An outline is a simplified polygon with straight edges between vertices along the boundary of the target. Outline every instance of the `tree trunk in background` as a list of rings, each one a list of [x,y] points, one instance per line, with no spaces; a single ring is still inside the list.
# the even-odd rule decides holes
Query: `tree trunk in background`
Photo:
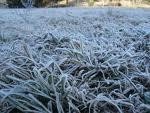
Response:
[[[66,4],[68,7],[69,1],[69,0],[66,0]]]
[[[76,0],[76,5],[79,6],[79,1],[81,0]]]

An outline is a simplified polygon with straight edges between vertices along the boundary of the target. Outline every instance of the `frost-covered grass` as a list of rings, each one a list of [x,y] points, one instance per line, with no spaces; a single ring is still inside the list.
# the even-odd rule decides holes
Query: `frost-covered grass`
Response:
[[[129,11],[129,9],[75,9],[70,8],[66,9],[43,9],[36,11],[37,10],[32,11],[25,17],[17,17],[18,13],[22,13],[22,9],[14,13],[16,19],[8,18],[9,17],[6,13],[10,13],[10,10],[2,11],[6,20],[2,19],[0,21],[6,21],[1,29],[6,32],[5,35],[11,37],[9,32],[14,29],[6,31],[3,29],[9,28],[8,24],[11,19],[11,27],[16,29],[19,27],[19,32],[14,32],[12,41],[8,41],[4,43],[0,43],[1,58],[0,63],[0,112],[21,113],[21,112],[26,113],[150,113],[150,34],[149,30],[150,22],[149,10],[140,9]],[[44,12],[48,15],[43,16],[42,12]],[[52,12],[56,12],[51,17]],[[25,25],[25,28],[20,26]]]

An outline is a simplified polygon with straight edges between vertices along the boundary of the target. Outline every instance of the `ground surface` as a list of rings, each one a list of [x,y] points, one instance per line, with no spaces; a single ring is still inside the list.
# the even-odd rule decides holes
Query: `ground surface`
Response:
[[[11,111],[13,109],[18,109],[23,112],[32,110],[36,110],[33,112],[51,113],[51,111],[61,113],[66,112],[85,113],[89,112],[94,113],[105,112],[134,113],[148,113],[150,110],[150,53],[150,9],[106,8],[60,8],[56,9],[0,9],[0,89],[0,104],[1,112]],[[47,99],[44,101],[41,99]]]
[[[97,8],[93,9],[83,8],[61,8],[59,9],[25,9],[27,10],[19,9],[0,9],[0,32],[3,38],[7,40],[5,44],[1,42],[0,47],[0,51],[1,56],[0,60],[4,60],[2,59],[8,56],[4,54],[6,53],[5,49],[11,49],[9,45],[10,44],[14,41],[18,39],[25,39],[31,44],[34,39],[35,38],[31,38],[33,35],[42,36],[43,34],[51,32],[57,36],[61,37],[82,38],[89,40],[93,38],[100,40],[102,36],[103,38],[116,40],[120,38],[138,38],[150,32],[150,10],[148,9],[135,9],[113,8]]]

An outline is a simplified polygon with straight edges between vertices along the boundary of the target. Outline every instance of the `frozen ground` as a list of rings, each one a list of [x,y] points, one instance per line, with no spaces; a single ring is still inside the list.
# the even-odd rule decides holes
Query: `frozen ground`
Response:
[[[56,113],[91,113],[109,113],[149,113],[150,109],[150,9],[106,8],[61,8],[57,9],[0,9],[0,89],[0,112],[7,112],[18,109],[23,112],[27,111],[41,113],[50,113],[54,111]],[[44,101],[41,99],[47,99]]]
[[[62,8],[58,9],[4,9],[0,9],[0,29],[1,37],[2,37],[7,40],[5,44],[1,42],[0,46],[1,56],[5,56],[0,58],[0,60],[4,60],[2,59],[8,55],[5,55],[5,49],[11,49],[9,48],[12,42],[17,40],[18,39],[24,40],[22,39],[24,39],[30,43],[28,44],[34,44],[32,36],[34,35],[39,36],[41,36],[46,33],[52,33],[57,36],[61,37],[80,38],[87,40],[90,40],[94,38],[98,40],[102,38],[102,37],[107,39],[114,40],[129,38],[138,38],[148,33],[150,33],[150,10],[148,9],[136,9],[114,8],[97,8],[93,9],[81,8]]]
[[[93,9],[83,8],[61,8],[59,9],[4,9],[0,9],[0,31],[1,35],[4,39],[5,40],[9,40],[5,42],[7,43],[0,42],[0,51],[1,56],[0,60],[3,60],[3,58],[7,57],[6,52],[5,50],[9,50],[11,46],[10,45],[15,41],[19,39],[28,41],[29,43],[34,45],[34,40],[33,35],[40,36],[50,32],[59,37],[67,37],[80,39],[81,38],[86,40],[90,40],[94,38],[97,40],[101,40],[101,38],[105,38],[110,40],[126,39],[130,38],[131,39],[137,39],[144,36],[146,34],[150,33],[150,9],[136,9],[114,8],[97,8]]]

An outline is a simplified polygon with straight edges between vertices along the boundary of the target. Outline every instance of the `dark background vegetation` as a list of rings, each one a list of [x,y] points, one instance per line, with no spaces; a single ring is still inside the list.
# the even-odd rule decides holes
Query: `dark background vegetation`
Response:
[[[47,7],[45,6],[54,7],[58,7],[71,6],[72,2],[76,2],[73,4],[79,5],[77,4],[81,4],[87,2],[89,6],[93,6],[95,2],[108,2],[104,5],[115,6],[121,6],[123,5],[122,1],[123,0],[108,0],[110,1],[104,0],[6,0],[7,3],[9,8],[23,8],[27,6],[24,6],[22,2],[27,3],[27,1],[31,1],[30,2],[32,1],[32,6],[35,7]],[[131,2],[132,4],[143,3],[149,4],[150,2],[150,0],[124,0],[123,3],[124,1],[127,2]],[[57,2],[63,2],[64,4],[62,5],[61,3],[61,5]]]

